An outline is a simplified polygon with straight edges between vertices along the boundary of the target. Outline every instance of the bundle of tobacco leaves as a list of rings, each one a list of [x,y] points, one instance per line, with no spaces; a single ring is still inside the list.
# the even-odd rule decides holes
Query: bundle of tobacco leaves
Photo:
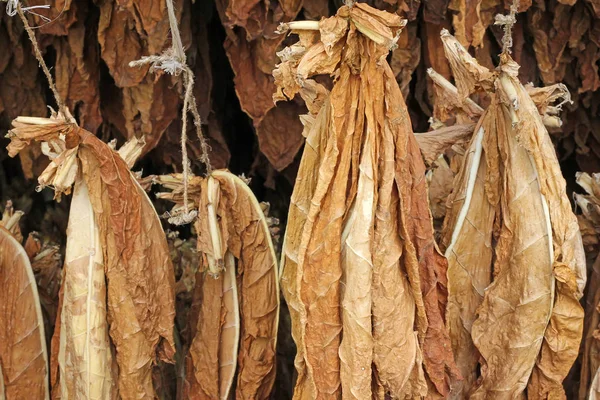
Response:
[[[390,395],[394,398],[434,397],[448,395],[450,379],[459,379],[444,322],[446,295],[446,262],[434,242],[431,216],[428,206],[425,168],[400,89],[386,58],[405,23],[398,15],[380,11],[359,2],[351,6],[342,6],[335,16],[316,22],[298,22],[283,26],[299,36],[299,41],[278,53],[282,61],[273,73],[279,88],[274,100],[285,100],[300,94],[311,113],[301,117],[306,143],[292,198],[282,253],[282,288],[292,316],[292,334],[298,348],[295,364],[298,373],[294,397],[300,399],[340,397],[363,399]],[[335,79],[331,92],[311,77],[328,73]]]
[[[245,181],[227,171],[217,170],[205,178],[192,176],[188,189],[192,202],[188,205],[199,213],[195,225],[200,263],[196,274],[191,309],[188,315],[185,381],[182,396],[188,399],[227,399],[234,394],[239,399],[268,399],[275,380],[275,355],[279,317],[279,282],[277,264],[268,223],[261,207]],[[182,175],[155,177],[156,182],[173,191],[159,194],[159,198],[173,200],[176,204],[171,217],[182,209]]]
[[[446,320],[455,358],[464,380],[451,382],[451,398],[514,398],[526,395],[530,399],[564,398],[563,381],[577,357],[583,328],[583,309],[579,303],[586,280],[585,256],[576,217],[572,211],[554,148],[545,126],[558,110],[549,104],[565,95],[563,86],[541,88],[525,87],[518,80],[519,65],[510,57],[508,47],[501,53],[499,66],[493,71],[479,64],[445,29],[441,35],[463,107],[474,93],[485,98],[489,105],[482,111],[454,182],[442,233],[441,246],[448,260],[448,300]]]
[[[42,187],[49,186],[54,189],[56,198],[73,192],[67,232],[67,245],[59,305],[52,345],[51,369],[53,398],[117,398],[128,399],[151,398],[155,396],[152,371],[157,360],[172,361],[174,353],[173,328],[175,314],[174,301],[174,277],[166,238],[153,205],[129,169],[131,163],[142,151],[143,143],[135,140],[120,148],[122,156],[93,135],[60,114],[51,118],[18,117],[13,123],[14,128],[10,132],[9,155],[14,156],[32,142],[41,142],[41,149],[52,160],[38,180]]]

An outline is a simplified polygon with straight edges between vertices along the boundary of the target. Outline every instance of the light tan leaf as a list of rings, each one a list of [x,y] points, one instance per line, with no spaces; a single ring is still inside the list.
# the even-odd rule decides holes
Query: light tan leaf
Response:
[[[63,283],[63,298],[60,316],[60,326],[58,360],[60,375],[60,398],[117,399],[116,383],[113,379],[113,363],[106,317],[106,281],[99,232],[85,182],[80,176],[76,182],[70,209]]]
[[[460,124],[448,127],[444,127],[436,130],[424,133],[416,133],[414,134],[426,164],[431,165],[448,149],[455,145],[463,145],[467,143],[473,134],[475,124]]]
[[[295,186],[291,199],[289,212],[282,252],[280,271],[282,291],[291,314],[292,335],[297,347],[295,365],[298,375],[294,392],[297,399],[310,399],[313,391],[305,386],[307,375],[304,353],[304,338],[301,332],[300,307],[304,307],[299,296],[297,280],[298,266],[298,253],[304,227],[307,221],[312,199],[316,192],[324,193],[319,187],[326,187],[329,183],[329,179],[321,180],[322,173],[330,174],[334,171],[319,171],[319,164],[328,162],[336,156],[331,150],[327,151],[327,136],[324,128],[329,114],[330,105],[327,100],[322,111],[317,115],[316,119],[309,129],[297,177],[297,182],[303,182]]]
[[[537,170],[526,150],[518,144],[511,128],[511,119],[503,106],[492,103],[481,121],[484,134],[498,135],[498,143],[505,158],[503,162],[506,166],[502,184],[504,191],[499,201],[503,219],[498,243],[495,250],[494,281],[486,290],[484,299],[478,311],[478,317],[472,324],[472,338],[482,357],[482,379],[473,394],[473,398],[486,398],[492,394],[501,398],[514,398],[524,392],[543,340],[545,330],[551,314],[554,295],[554,281],[552,277],[553,252],[551,239],[552,232],[546,202],[541,191]]]
[[[373,331],[374,349],[373,360],[383,391],[387,391],[395,398],[412,398],[425,395],[427,390],[422,363],[422,356],[415,326],[416,307],[412,291],[407,276],[406,267],[402,261],[403,247],[398,225],[400,205],[399,193],[395,181],[395,166],[394,135],[390,129],[384,129],[378,164],[378,187],[373,240],[373,311]]]
[[[491,282],[492,272],[492,231],[495,214],[495,205],[490,203],[485,193],[485,180],[487,169],[483,147],[484,127],[479,125],[477,133],[472,140],[461,169],[454,183],[455,188],[448,199],[448,210],[444,224],[441,246],[448,260],[448,301],[446,319],[455,359],[463,380],[451,382],[452,398],[461,398],[467,394],[477,379],[478,353],[471,338],[471,329],[476,316],[476,312],[483,299],[484,291]]]

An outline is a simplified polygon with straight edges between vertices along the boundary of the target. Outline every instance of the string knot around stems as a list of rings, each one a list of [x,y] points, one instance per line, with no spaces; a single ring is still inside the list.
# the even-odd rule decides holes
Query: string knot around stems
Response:
[[[498,25],[503,27],[504,33],[502,40],[502,54],[509,54],[513,51],[511,51],[513,43],[512,34],[512,30],[517,21],[516,16],[518,12],[519,4],[519,0],[513,0],[510,10],[508,15],[496,14],[494,25]]]
[[[162,53],[161,55],[145,56],[138,60],[132,61],[129,64],[130,67],[140,67],[144,65],[150,64],[150,70],[153,71],[160,70],[176,77],[186,70],[185,60],[176,54],[175,50],[171,47]]]
[[[182,157],[183,183],[184,188],[183,197],[184,206],[182,215],[169,217],[169,222],[179,225],[191,223],[198,213],[189,209],[188,192],[188,181],[190,173],[190,164],[187,152],[187,120],[188,112],[192,113],[202,153],[201,160],[205,165],[209,176],[212,171],[212,167],[208,156],[209,148],[201,128],[201,120],[193,92],[194,74],[187,64],[172,0],[166,0],[168,16],[172,37],[171,47],[159,55],[147,56],[129,63],[130,68],[150,64],[152,70],[160,70],[174,76],[183,75],[183,84],[185,88],[182,115],[181,146]]]

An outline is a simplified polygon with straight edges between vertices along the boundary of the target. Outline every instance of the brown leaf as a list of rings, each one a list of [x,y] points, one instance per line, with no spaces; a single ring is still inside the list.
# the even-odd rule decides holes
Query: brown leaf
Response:
[[[247,399],[268,399],[275,379],[275,350],[279,315],[278,274],[275,256],[266,219],[256,199],[246,184],[241,179],[226,171],[213,171],[212,175],[199,181],[201,195],[197,200],[199,212],[196,228],[198,233],[198,250],[202,254],[203,266],[198,273],[194,304],[198,318],[192,320],[191,332],[193,339],[187,359],[188,369],[194,373],[188,377],[187,395],[191,398],[227,398],[237,368],[236,397]]]
[[[67,107],[77,115],[80,125],[87,130],[95,133],[102,122],[102,117],[100,113],[100,83],[99,52],[97,47],[89,44],[89,35],[95,33],[94,29],[85,24],[83,17],[87,12],[87,7],[79,7],[82,19],[74,23],[68,31],[68,36],[56,38],[53,45],[56,51],[56,62],[55,69],[57,89],[63,98]],[[86,38],[88,38],[88,42],[86,46]]]
[[[154,207],[125,164],[116,153],[90,133],[80,130],[81,143],[79,149],[83,175],[89,190],[90,198],[99,228],[108,285],[108,318],[111,338],[116,348],[119,367],[119,394],[123,399],[153,396],[151,373],[152,367],[158,357],[166,361],[172,360],[174,349],[173,337],[174,309],[174,277],[166,239]]]
[[[0,309],[0,387],[2,396],[9,400],[31,397],[37,399],[49,399],[48,374],[48,359],[44,329],[44,324],[35,279],[26,253],[22,246],[7,230],[0,226],[0,291],[2,298]]]

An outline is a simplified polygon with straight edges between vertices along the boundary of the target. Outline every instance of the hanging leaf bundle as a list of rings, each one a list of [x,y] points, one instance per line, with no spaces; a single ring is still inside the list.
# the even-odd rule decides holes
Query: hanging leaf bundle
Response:
[[[54,189],[56,198],[73,191],[67,234],[67,246],[55,333],[52,342],[51,372],[54,398],[150,399],[155,397],[151,371],[158,360],[172,361],[174,353],[173,331],[174,315],[174,278],[166,238],[153,205],[130,171],[127,163],[117,152],[94,136],[60,114],[49,119],[21,117],[16,119],[10,132],[9,155],[14,156],[32,142],[41,142],[43,151],[52,161],[39,178],[40,187],[50,186]],[[141,151],[144,142],[129,142],[120,151],[131,162]]]
[[[544,88],[525,87],[518,80],[519,67],[509,55],[510,26],[506,26],[505,47],[496,70],[492,71],[482,66],[444,29],[441,35],[447,57],[454,75],[458,96],[464,104],[470,102],[469,96],[475,94],[486,95],[490,104],[481,114],[449,197],[441,244],[448,261],[448,301],[446,317],[454,354],[463,379],[452,382],[452,398],[518,398],[526,395],[530,399],[565,398],[562,383],[578,354],[583,326],[583,310],[579,303],[586,280],[585,259],[577,220],[572,211],[553,145],[544,124],[544,116],[554,117],[559,108],[549,105],[560,97],[566,97],[561,85]],[[501,24],[512,23],[505,18],[498,19]]]
[[[279,282],[276,258],[267,221],[259,204],[251,190],[243,180],[227,171],[217,170],[210,173],[206,178],[192,177],[189,182],[190,207],[197,209],[198,215],[195,225],[200,263],[197,274],[189,320],[189,347],[186,353],[186,362],[184,399],[229,399],[234,393],[237,399],[268,399],[275,379],[275,353],[279,316]],[[169,199],[177,203],[173,215],[182,210],[183,194],[182,175],[157,177],[157,182],[174,191],[160,194],[159,198]]]
[[[22,236],[19,227],[19,220],[23,213],[13,209],[9,201],[0,221],[0,399],[12,400],[28,398],[34,400],[46,400],[50,399],[48,360],[44,324],[37,285],[28,255],[21,244]]]
[[[316,22],[295,22],[282,26],[299,35],[299,41],[278,53],[282,61],[273,73],[278,89],[275,101],[290,99],[299,93],[311,114],[301,116],[306,142],[291,202],[282,256],[282,288],[291,313],[293,337],[297,345],[296,368],[298,373],[294,399],[351,398],[407,398],[444,396],[448,394],[450,378],[458,379],[444,322],[446,295],[446,262],[433,240],[433,228],[428,204],[425,169],[401,92],[386,58],[405,22],[397,15],[377,10],[363,3],[339,8],[336,16]],[[310,77],[328,73],[335,79],[331,92]]]

